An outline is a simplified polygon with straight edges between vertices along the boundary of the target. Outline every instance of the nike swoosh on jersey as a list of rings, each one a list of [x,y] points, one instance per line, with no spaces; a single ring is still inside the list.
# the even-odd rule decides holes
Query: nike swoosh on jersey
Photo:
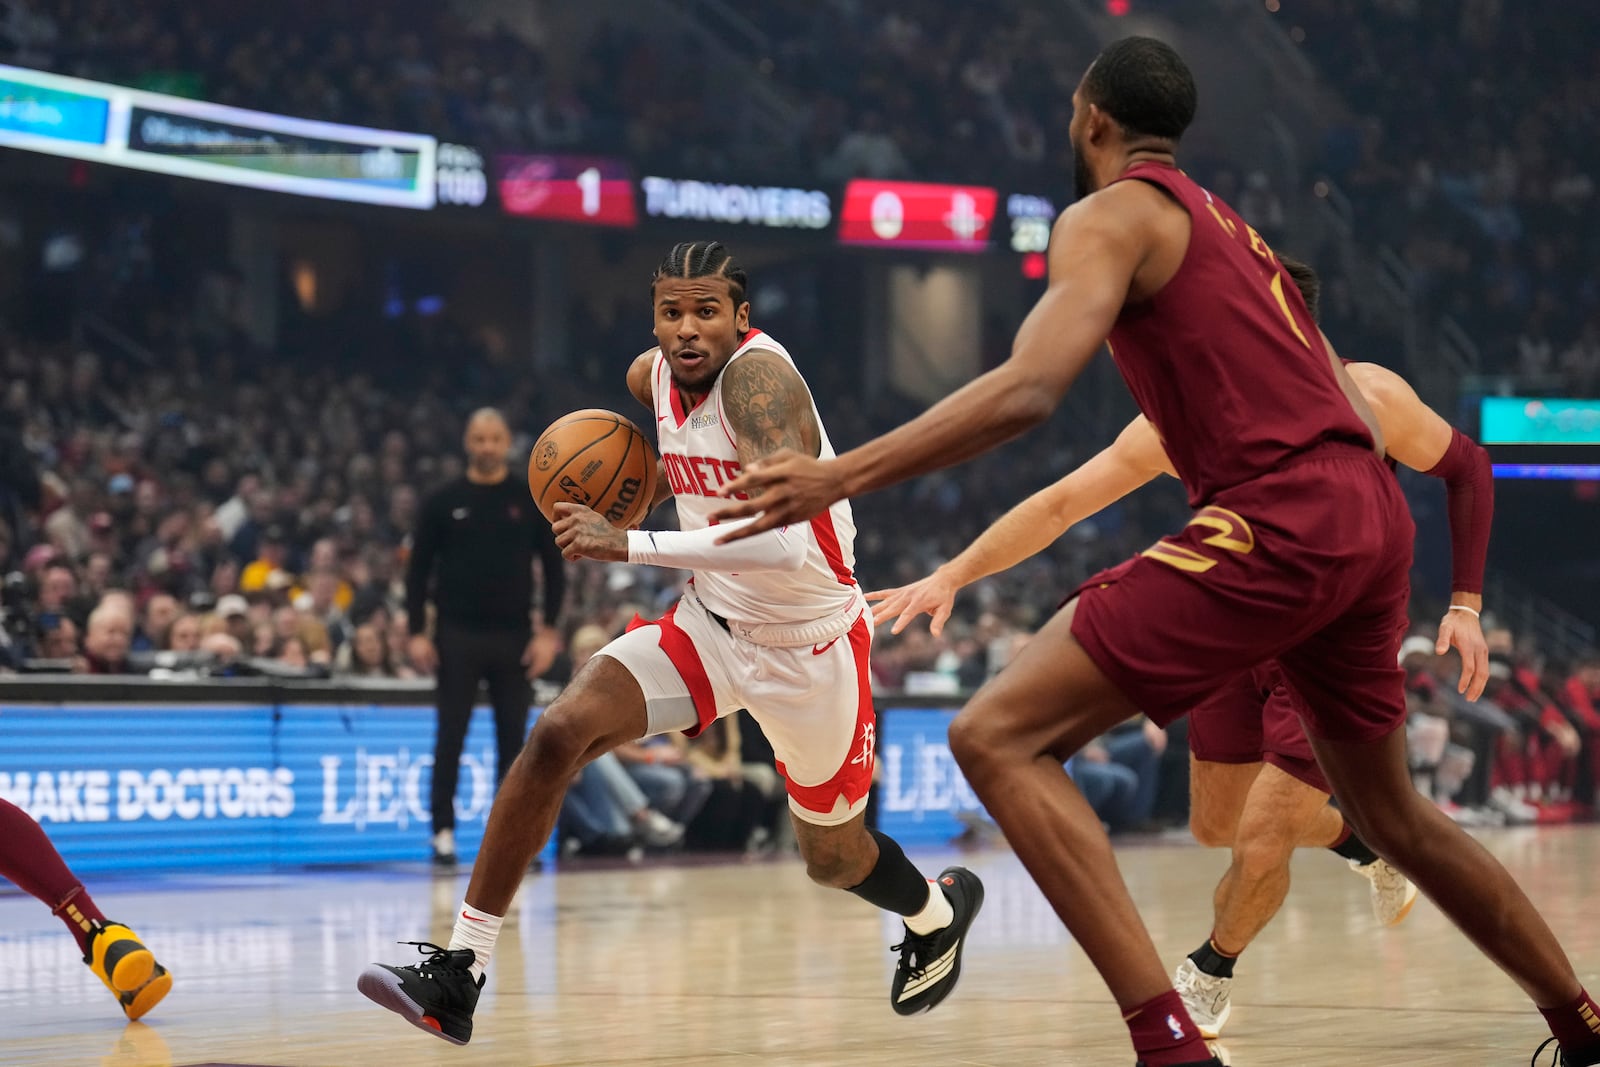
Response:
[[[814,645],[812,651],[813,656],[820,655],[824,653],[838,641],[840,637],[836,637],[823,645]]]

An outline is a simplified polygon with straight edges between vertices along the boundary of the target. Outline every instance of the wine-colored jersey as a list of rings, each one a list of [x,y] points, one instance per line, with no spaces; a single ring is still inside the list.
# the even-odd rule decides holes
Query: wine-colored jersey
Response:
[[[1233,210],[1172,165],[1150,162],[1131,167],[1117,181],[1138,180],[1160,187],[1187,210],[1193,223],[1188,249],[1177,273],[1149,300],[1124,306],[1108,339],[1115,362],[1140,407],[1160,433],[1166,451],[1195,508],[1206,505],[1219,492],[1272,471],[1292,457],[1330,440],[1373,446],[1370,433],[1341,390],[1319,332],[1293,282],[1264,241]]]

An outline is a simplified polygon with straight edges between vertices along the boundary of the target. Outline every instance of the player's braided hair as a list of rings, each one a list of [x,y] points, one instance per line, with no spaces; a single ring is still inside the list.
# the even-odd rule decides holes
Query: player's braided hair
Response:
[[[1172,47],[1152,37],[1132,36],[1114,42],[1098,55],[1084,76],[1081,88],[1088,102],[1095,105],[1116,121],[1129,136],[1145,136],[1178,141],[1193,119],[1197,105],[1197,91],[1190,69]]]
[[[692,278],[717,276],[726,278],[730,286],[730,296],[735,307],[744,302],[748,279],[746,271],[734,258],[729,250],[720,241],[680,242],[673,246],[657,268],[651,280],[652,300],[657,281],[667,278]]]

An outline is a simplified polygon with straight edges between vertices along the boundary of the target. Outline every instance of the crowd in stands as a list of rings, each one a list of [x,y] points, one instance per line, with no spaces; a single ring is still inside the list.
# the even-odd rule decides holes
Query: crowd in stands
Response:
[[[1460,821],[1475,824],[1517,824],[1563,822],[1594,815],[1600,759],[1600,653],[1591,652],[1575,663],[1561,663],[1517,646],[1512,631],[1491,625],[1485,629],[1490,651],[1490,681],[1481,700],[1471,703],[1457,693],[1454,657],[1436,655],[1432,638],[1422,632],[1407,638],[1400,653],[1407,676],[1408,736],[1418,786]]]
[[[514,27],[494,8],[470,18],[460,6],[407,2],[349,9],[301,0],[237,9],[221,20],[175,0],[128,6],[97,0],[10,0],[0,21],[0,61],[271,112],[424,133],[497,151],[613,152],[665,173],[793,181],[797,172],[832,181],[861,176],[1004,182],[1043,192],[1061,187],[1070,171],[1066,130],[1072,89],[1088,53],[1062,32],[1048,7],[1018,0],[980,7],[950,2],[887,14],[869,4],[784,2],[749,6],[738,15],[766,55],[716,49],[720,27],[689,21],[638,28],[600,19],[577,40],[564,39],[565,22],[545,5],[518,5]],[[784,142],[764,127],[761,153],[744,151],[748,83],[777,96],[796,118]],[[708,78],[705,65],[749,65]]]
[[[458,437],[467,398],[430,390],[398,397],[372,379],[267,366],[245,375],[223,363],[203,370],[180,353],[169,368],[143,372],[87,352],[51,352],[14,336],[5,341],[0,434],[10,457],[28,456],[32,479],[7,471],[0,487],[0,574],[6,574],[0,665],[88,673],[330,673],[338,677],[427,681],[408,659],[401,579],[419,497],[462,470]],[[1592,806],[1600,741],[1600,658],[1576,664],[1550,664],[1497,629],[1493,681],[1485,699],[1473,706],[1455,695],[1453,660],[1432,657],[1430,640],[1408,646],[1414,760],[1422,786],[1469,819],[1556,819]],[[641,835],[653,843],[762,844],[779,836],[782,795],[776,778],[761,778],[760,730],[736,720],[686,746],[663,742],[618,752],[610,783],[590,781],[571,817],[573,839],[602,850]],[[1063,592],[1083,577],[1133,551],[1168,521],[1131,502],[1064,537],[1046,556],[975,586],[941,639],[916,626],[875,649],[874,673],[882,688],[948,693],[976,686],[1006,663]],[[858,502],[859,572],[869,587],[917,578],[1032,488],[1018,463],[1002,458]],[[660,569],[586,563],[573,566],[565,619],[570,651],[546,678],[546,694],[634,614],[656,614],[675,596],[679,575]],[[1078,759],[1087,789],[1105,789],[1109,824],[1144,827],[1152,816],[1151,769],[1161,762],[1148,731],[1132,730]],[[549,399],[506,393],[519,427],[542,424]],[[885,428],[883,419],[853,411],[834,433],[845,443]],[[1048,434],[1032,448],[1055,447],[1058,470],[1079,460],[1073,441]],[[941,532],[907,541],[907,528]]]
[[[1324,78],[1341,92],[1351,114],[1333,127],[1323,163],[1352,202],[1356,239],[1366,245],[1391,244],[1412,271],[1418,297],[1432,317],[1452,316],[1479,348],[1484,371],[1575,396],[1594,396],[1600,387],[1600,282],[1592,268],[1592,250],[1600,244],[1596,189],[1600,158],[1592,132],[1600,125],[1600,59],[1587,9],[1580,5],[1518,5],[1492,0],[1443,5],[1404,0],[1307,0],[1286,6],[1282,16]]]

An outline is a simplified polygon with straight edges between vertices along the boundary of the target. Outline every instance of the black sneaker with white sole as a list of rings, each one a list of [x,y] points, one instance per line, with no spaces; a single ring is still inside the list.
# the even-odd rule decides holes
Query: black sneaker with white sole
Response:
[[[401,1015],[410,1023],[456,1045],[468,1044],[472,1033],[472,1018],[484,980],[472,976],[470,968],[476,957],[470,949],[448,950],[428,942],[400,942],[415,945],[420,952],[431,953],[420,963],[403,966],[372,964],[358,978],[358,990],[372,1001]]]
[[[952,904],[953,918],[948,926],[927,935],[916,934],[907,929],[903,941],[891,948],[900,953],[891,988],[891,1006],[900,1015],[913,1015],[931,1010],[952,992],[959,977],[966,934],[983,903],[984,889],[978,877],[964,867],[952,866],[942,871],[936,882]]]

